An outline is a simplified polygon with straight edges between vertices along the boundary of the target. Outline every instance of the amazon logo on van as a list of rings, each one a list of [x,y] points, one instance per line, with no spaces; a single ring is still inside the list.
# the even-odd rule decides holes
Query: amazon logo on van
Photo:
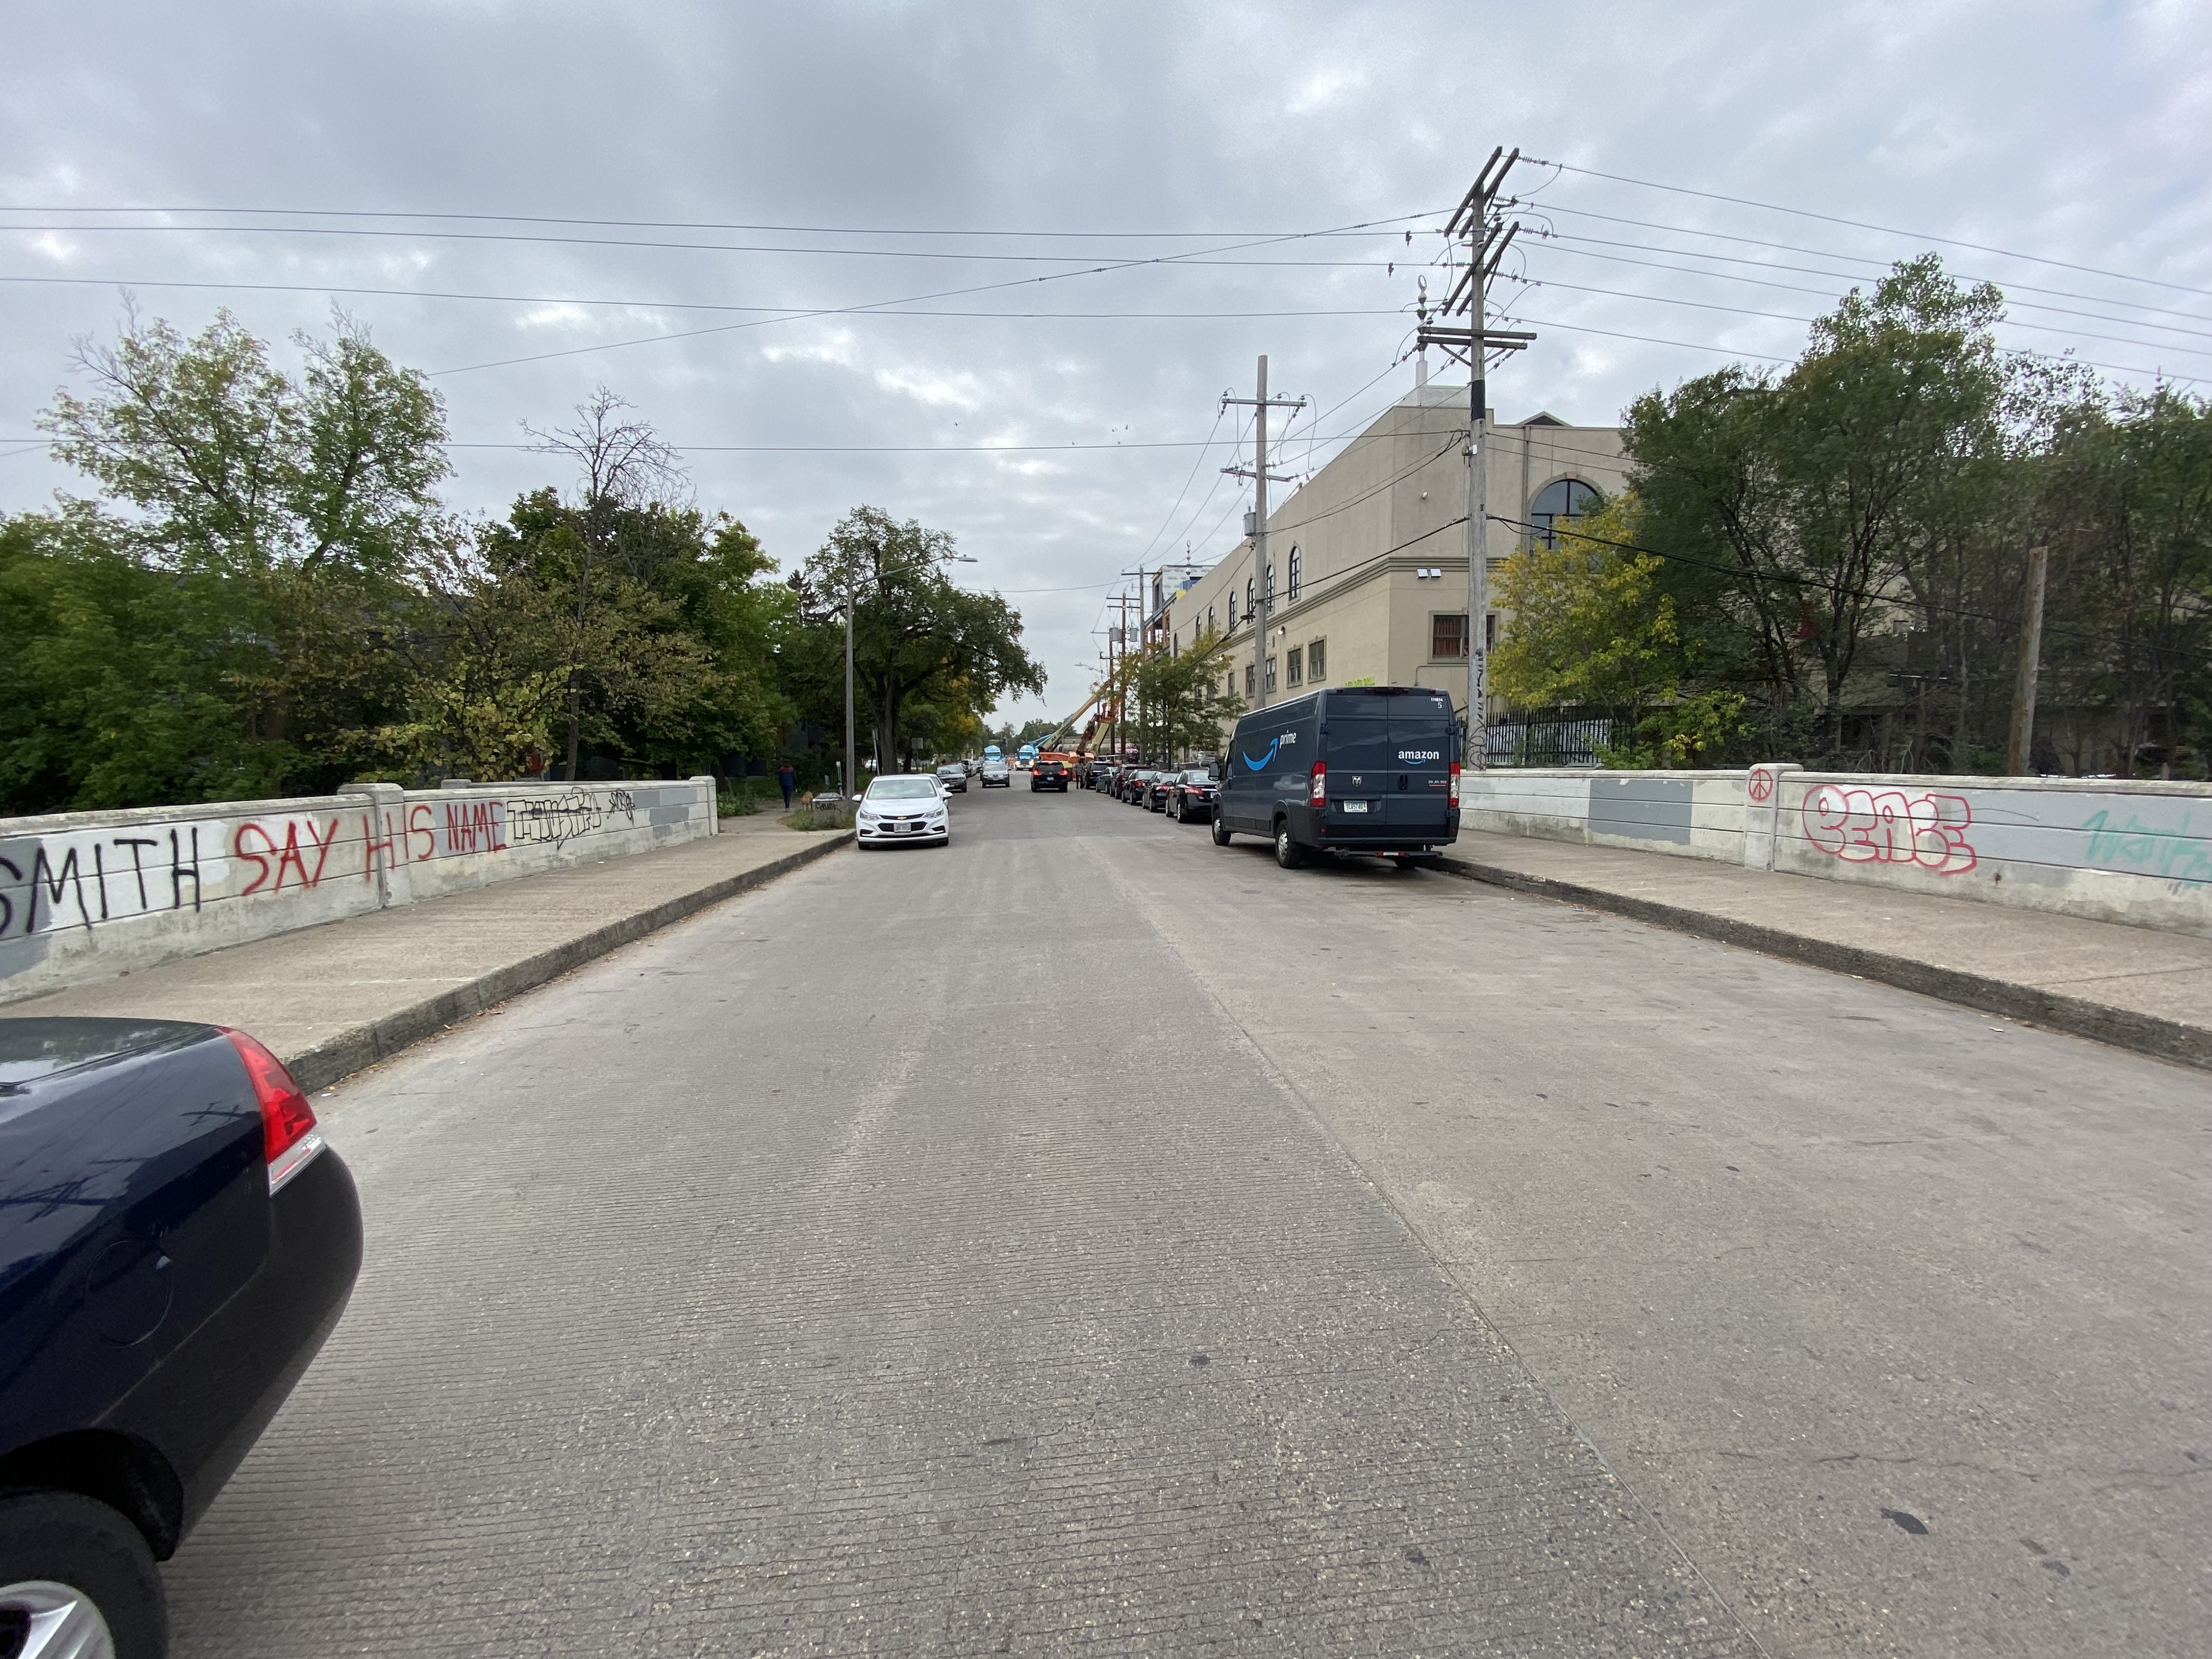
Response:
[[[1442,757],[1441,750],[1402,750],[1398,752],[1397,758],[1401,762],[1419,763],[1440,761]]]

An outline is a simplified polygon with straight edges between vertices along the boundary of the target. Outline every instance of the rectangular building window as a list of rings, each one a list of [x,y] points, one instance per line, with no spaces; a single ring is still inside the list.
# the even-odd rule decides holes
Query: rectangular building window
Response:
[[[1245,686],[1245,693],[1248,698],[1254,694],[1255,687],[1255,672],[1253,665],[1248,665],[1244,667]]]
[[[1267,691],[1272,694],[1277,688],[1277,659],[1270,655],[1266,660],[1266,684]]]
[[[1463,658],[1468,653],[1467,617],[1463,614],[1432,614],[1431,657],[1437,659]]]
[[[1285,666],[1287,684],[1295,687],[1304,684],[1304,659],[1302,647],[1294,647],[1289,648],[1285,655]]]
[[[1486,614],[1485,623],[1485,643],[1486,651],[1495,650],[1498,634],[1497,624],[1498,619],[1495,613]]]
[[[1306,663],[1308,677],[1311,681],[1319,682],[1327,677],[1326,639],[1315,639],[1309,643],[1306,651]]]

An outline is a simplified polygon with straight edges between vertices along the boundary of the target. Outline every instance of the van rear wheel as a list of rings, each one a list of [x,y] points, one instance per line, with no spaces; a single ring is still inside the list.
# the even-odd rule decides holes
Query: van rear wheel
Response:
[[[1217,810],[1211,824],[1212,839],[1217,847],[1228,847],[1231,842],[1231,833],[1222,821]]]
[[[1302,867],[1305,860],[1304,849],[1292,839],[1287,823],[1279,823],[1276,828],[1275,842],[1275,856],[1279,866],[1285,870],[1295,870]]]

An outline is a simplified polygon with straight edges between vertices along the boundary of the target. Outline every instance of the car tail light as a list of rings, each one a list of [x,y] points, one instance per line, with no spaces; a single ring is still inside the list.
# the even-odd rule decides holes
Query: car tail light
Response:
[[[1310,804],[1316,808],[1325,805],[1327,799],[1326,773],[1326,762],[1316,761],[1312,766],[1310,781]]]
[[[308,1101],[282,1061],[253,1036],[232,1028],[220,1028],[240,1054],[252,1085],[261,1115],[270,1191],[273,1194],[322,1151],[325,1142]]]
[[[1449,803],[1451,807],[1457,808],[1461,804],[1461,765],[1453,762],[1449,768]]]

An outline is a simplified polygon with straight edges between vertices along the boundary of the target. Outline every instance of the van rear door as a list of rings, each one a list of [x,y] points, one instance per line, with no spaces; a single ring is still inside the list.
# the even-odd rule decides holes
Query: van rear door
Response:
[[[1329,692],[1324,714],[1328,781],[1328,837],[1333,844],[1448,840],[1449,764],[1455,758],[1456,731],[1449,697],[1419,688],[1350,688]]]
[[[1445,695],[1413,690],[1393,700],[1390,716],[1393,770],[1389,818],[1395,834],[1432,835],[1441,840],[1449,836],[1449,768],[1457,759],[1458,732],[1451,700]]]

